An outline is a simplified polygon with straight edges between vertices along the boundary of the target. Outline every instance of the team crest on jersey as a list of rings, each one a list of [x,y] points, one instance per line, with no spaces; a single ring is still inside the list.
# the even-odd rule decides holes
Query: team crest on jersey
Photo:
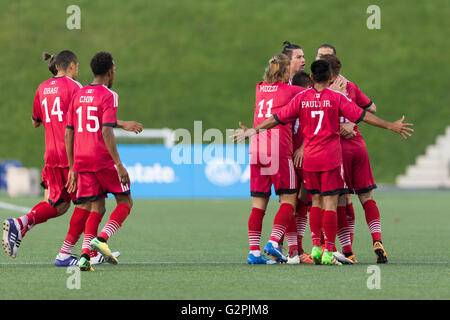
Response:
[[[52,85],[56,84],[56,81],[53,80],[53,82],[52,80],[50,84]]]
[[[88,94],[93,93],[93,89],[89,89],[86,91]]]
[[[316,94],[316,98],[319,99],[320,98],[320,94]]]

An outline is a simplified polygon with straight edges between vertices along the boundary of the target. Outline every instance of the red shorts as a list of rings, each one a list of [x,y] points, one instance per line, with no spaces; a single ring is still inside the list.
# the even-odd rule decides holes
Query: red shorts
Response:
[[[342,144],[343,156],[344,175],[345,181],[350,192],[360,194],[365,193],[377,188],[372,172],[366,147],[364,146],[357,147],[352,145]]]
[[[305,188],[308,193],[313,194],[319,194],[325,196],[348,193],[344,180],[343,166],[342,165],[330,171],[315,172],[303,171],[304,177]]]
[[[65,168],[53,167],[45,166],[42,172],[42,184],[44,188],[48,190],[48,202],[54,207],[63,202],[76,201],[75,193],[68,193],[65,186],[67,182],[68,172],[69,174],[69,167]]]
[[[252,155],[252,158],[250,166],[250,184],[251,196],[264,197],[270,196],[272,183],[277,195],[284,194],[293,194],[297,192],[297,182],[295,169],[291,158],[281,158],[274,161],[263,161]]]
[[[76,198],[77,197],[76,203],[79,204],[88,201],[94,201],[102,198],[106,198],[107,193],[120,194],[130,194],[130,184],[122,185],[115,167],[111,167],[97,172],[78,172],[77,177],[78,177]]]

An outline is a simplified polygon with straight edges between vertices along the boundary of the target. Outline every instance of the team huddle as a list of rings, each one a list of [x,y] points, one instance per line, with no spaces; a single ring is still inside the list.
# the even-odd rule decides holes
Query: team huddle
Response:
[[[406,139],[413,130],[410,123],[403,123],[404,117],[393,123],[381,119],[373,115],[376,111],[376,106],[359,88],[356,84],[348,80],[340,74],[342,66],[334,47],[328,44],[321,45],[317,51],[316,59],[311,65],[311,75],[304,72],[305,61],[302,47],[285,41],[283,51],[271,58],[263,79],[256,87],[256,98],[253,128],[248,128],[241,123],[233,135],[236,142],[250,137],[250,187],[253,205],[248,222],[248,234],[250,250],[248,257],[248,264],[307,263],[334,265],[358,263],[352,248],[355,217],[351,194],[356,193],[364,209],[366,219],[372,238],[377,263],[386,263],[388,259],[381,240],[381,226],[379,209],[373,198],[373,191],[376,187],[372,173],[366,146],[357,125],[361,120],[371,125],[394,131]],[[272,184],[281,204],[274,219],[271,235],[262,255],[260,248],[262,225],[271,192]],[[303,250],[302,242],[307,224],[308,211],[313,248],[310,255]],[[335,244],[337,236],[342,247],[342,253],[338,252]],[[289,252],[283,249],[284,238],[288,242]]]
[[[31,228],[48,220],[60,216],[69,210],[71,200],[76,205],[70,221],[69,229],[60,251],[56,257],[54,265],[65,267],[78,265],[81,271],[93,271],[92,265],[105,262],[117,265],[120,253],[111,251],[107,243],[108,239],[119,229],[131,211],[132,201],[128,174],[119,157],[113,131],[114,126],[137,133],[142,132],[142,125],[138,122],[117,120],[118,95],[110,89],[113,85],[115,73],[115,65],[111,54],[103,51],[95,54],[90,63],[94,78],[92,83],[84,87],[76,81],[79,63],[75,54],[67,49],[55,55],[44,54],[44,59],[49,60],[48,69],[54,76],[40,84],[36,92],[33,108],[32,121],[34,128],[43,125],[45,132],[45,166],[42,172],[42,184],[45,189],[45,200],[34,206],[30,212],[22,217],[6,219],[3,224],[3,234],[2,245],[6,254],[15,259],[22,240]],[[108,193],[112,193],[115,197],[117,204],[103,229],[98,234],[98,228],[105,211],[105,199]],[[84,233],[80,260],[72,252],[82,233]]]

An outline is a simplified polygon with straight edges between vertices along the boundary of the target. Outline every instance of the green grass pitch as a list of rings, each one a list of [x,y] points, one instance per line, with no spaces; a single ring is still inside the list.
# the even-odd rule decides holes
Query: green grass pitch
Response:
[[[354,248],[360,263],[356,265],[339,267],[303,265],[248,266],[246,260],[248,251],[247,238],[247,220],[251,204],[250,200],[136,200],[131,214],[123,227],[109,242],[111,248],[122,252],[118,266],[107,265],[95,266],[95,272],[81,274],[80,289],[67,289],[67,281],[70,276],[65,268],[52,267],[52,263],[64,239],[71,213],[36,227],[25,237],[17,258],[12,260],[1,251],[0,260],[0,299],[221,299],[445,299],[449,299],[450,276],[449,249],[450,226],[448,222],[449,192],[396,192],[378,191],[376,197],[382,216],[383,239],[390,261],[388,265],[380,265],[381,289],[368,289],[368,267],[375,264],[370,237],[361,206],[355,202],[356,218],[356,231]],[[262,246],[267,241],[278,204],[272,200],[265,219]],[[30,207],[41,199],[11,199],[1,196],[0,201]],[[16,217],[19,213],[0,209],[0,218]],[[307,228],[304,247],[309,251],[311,247],[310,232]],[[107,200],[108,213],[114,206],[114,201]],[[80,243],[73,252],[80,252]]]

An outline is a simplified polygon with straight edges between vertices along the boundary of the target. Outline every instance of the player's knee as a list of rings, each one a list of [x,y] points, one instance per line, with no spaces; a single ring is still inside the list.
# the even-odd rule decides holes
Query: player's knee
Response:
[[[368,191],[370,192],[363,193],[358,195],[359,198],[362,205],[367,201],[369,200],[373,200],[373,191]]]
[[[57,205],[56,207],[58,214],[57,212],[57,216],[60,216],[66,213],[68,210],[70,206],[70,202],[62,202],[62,203]]]

